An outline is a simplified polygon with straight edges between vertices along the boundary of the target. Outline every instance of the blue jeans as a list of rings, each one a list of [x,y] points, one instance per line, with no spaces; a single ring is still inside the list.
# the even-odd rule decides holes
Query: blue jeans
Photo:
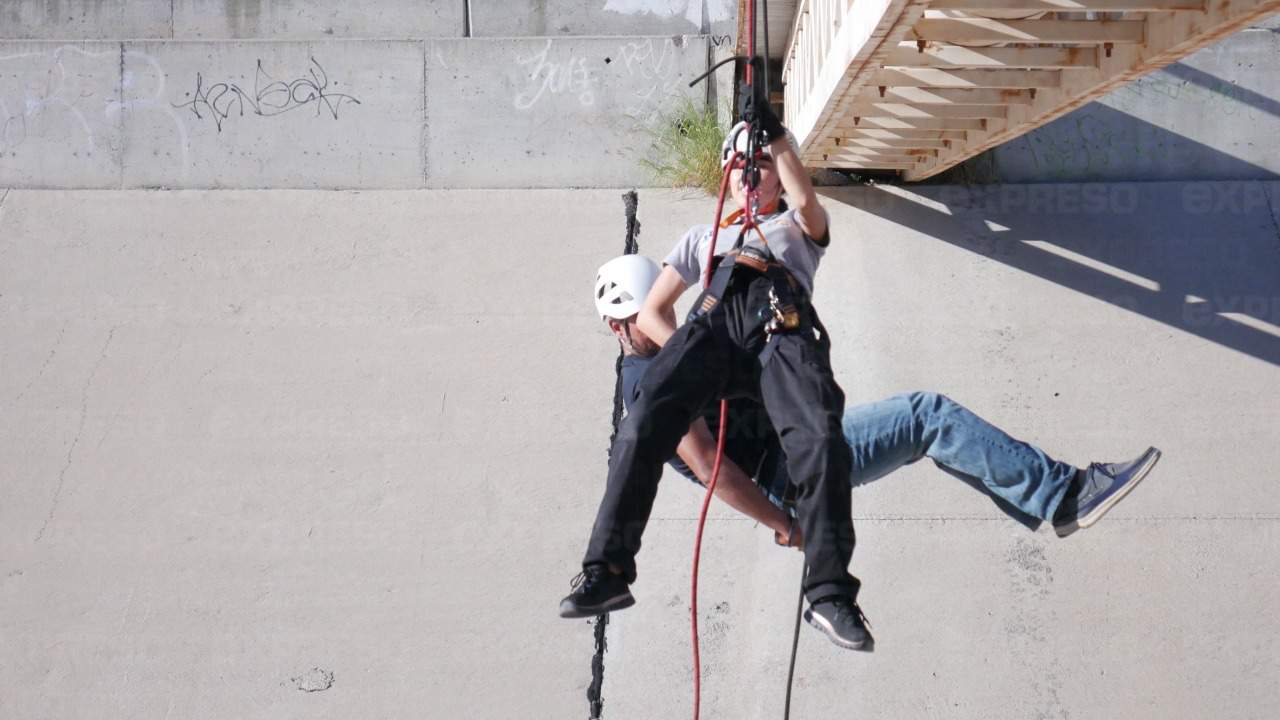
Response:
[[[854,487],[869,483],[924,457],[929,457],[942,469],[986,490],[994,497],[1024,514],[1043,520],[1050,520],[1077,472],[1076,467],[1053,459],[1037,447],[1013,438],[944,395],[931,392],[913,392],[849,408],[843,418],[843,432],[854,456],[851,483]]]

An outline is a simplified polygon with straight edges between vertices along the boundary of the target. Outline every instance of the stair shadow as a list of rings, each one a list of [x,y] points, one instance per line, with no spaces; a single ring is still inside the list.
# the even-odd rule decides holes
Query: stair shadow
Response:
[[[823,189],[828,200],[855,207],[961,248],[1270,363],[1280,363],[1280,183],[1228,182],[1220,183],[1160,183],[890,187]]]

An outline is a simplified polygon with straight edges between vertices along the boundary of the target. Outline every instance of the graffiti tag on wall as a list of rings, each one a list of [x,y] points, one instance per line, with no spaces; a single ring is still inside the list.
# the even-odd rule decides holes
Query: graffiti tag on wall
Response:
[[[310,60],[311,66],[305,75],[289,81],[276,80],[265,70],[261,58],[257,61],[253,87],[248,89],[231,82],[219,82],[205,86],[203,75],[197,72],[194,90],[185,94],[190,100],[173,105],[178,108],[188,108],[199,118],[211,117],[220,133],[224,124],[233,114],[243,117],[247,110],[252,116],[271,117],[314,105],[317,116],[327,112],[335,121],[339,116],[339,108],[345,103],[360,104],[359,100],[350,94],[332,90],[328,74],[313,56]]]

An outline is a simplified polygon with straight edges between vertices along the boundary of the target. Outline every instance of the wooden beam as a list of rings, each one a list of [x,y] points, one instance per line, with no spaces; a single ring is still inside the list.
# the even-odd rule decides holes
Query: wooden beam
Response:
[[[878,103],[864,103],[852,106],[841,111],[844,117],[895,117],[905,119],[969,119],[1002,118],[1007,117],[1007,107],[1003,105],[915,105],[904,103],[882,102]],[[837,128],[845,125],[836,123]]]
[[[815,149],[814,153],[819,154],[825,159],[887,158],[897,160],[915,160],[919,158],[936,158],[939,151],[935,149],[911,148],[887,148],[881,149],[859,148],[828,148],[826,149]]]
[[[912,36],[919,40],[958,43],[989,42],[1010,42],[1034,44],[1047,43],[1092,45],[1113,44],[1138,44],[1144,41],[1146,20],[1095,20],[1091,21],[1051,20],[1001,20],[985,18],[926,18],[916,23],[911,32]]]
[[[857,163],[837,161],[814,161],[809,163],[809,167],[847,170],[851,171],[864,170],[907,170],[916,167],[917,163],[902,163],[877,161],[872,163]]]
[[[967,139],[967,133],[962,130],[894,129],[888,129],[871,127],[864,124],[856,128],[842,131],[832,137],[833,139],[856,138],[860,137],[886,140],[903,139],[924,139],[963,140]]]
[[[922,52],[916,43],[901,43],[889,53],[885,61],[886,67],[998,68],[1056,69],[1073,68],[1093,68],[1097,66],[1098,49],[1094,47],[1051,48],[1047,47],[966,47],[941,43],[928,43]]]
[[[855,148],[888,149],[892,148],[907,149],[949,149],[952,141],[940,139],[885,139],[858,137],[851,138],[833,138],[823,141],[815,147],[827,153],[836,148]]]
[[[1085,11],[1106,12],[1154,12],[1177,11],[1205,11],[1205,0],[933,0],[930,4],[930,10],[950,10],[973,11],[992,10],[1038,12],[1081,12]]]
[[[1061,71],[994,69],[956,70],[940,68],[901,68],[897,69],[883,69],[868,82],[868,86],[963,88],[1052,88],[1061,85]]]
[[[987,129],[987,119],[949,118],[908,118],[880,115],[858,117],[858,122],[855,122],[855,116],[845,116],[829,127],[842,133],[847,130],[873,128],[882,129],[974,131],[982,131]]]
[[[920,104],[955,105],[994,105],[1029,104],[1032,100],[1030,91],[1017,89],[930,88],[906,87],[885,87],[883,96],[878,87],[864,87],[855,97],[860,103],[872,103],[881,101]]]
[[[1124,84],[1175,61],[1280,10],[1280,0],[1214,0],[1204,13],[1166,13],[1149,16],[1146,41],[1140,46],[1117,46],[1110,55],[1100,56],[1098,69],[1074,71],[1059,89],[1042,91],[1031,106],[1011,108],[1007,120],[992,121],[985,131],[971,133],[968,144],[943,154],[918,169],[907,172],[906,180],[917,181],[930,177],[982,152],[1053,120]]]
[[[910,163],[919,166],[929,160],[925,156],[909,155],[865,155],[833,154],[821,154],[820,159],[813,162],[873,163],[881,162],[898,163]]]

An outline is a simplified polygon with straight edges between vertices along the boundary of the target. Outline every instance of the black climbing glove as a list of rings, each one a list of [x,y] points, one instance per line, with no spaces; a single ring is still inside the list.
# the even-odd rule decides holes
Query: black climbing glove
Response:
[[[767,143],[786,136],[786,129],[773,111],[767,98],[763,84],[758,80],[762,75],[762,61],[758,57],[752,59],[751,64],[753,68],[753,80],[757,80],[751,85],[742,82],[739,87],[739,112],[741,119],[753,125],[754,129],[761,130],[764,134]]]

